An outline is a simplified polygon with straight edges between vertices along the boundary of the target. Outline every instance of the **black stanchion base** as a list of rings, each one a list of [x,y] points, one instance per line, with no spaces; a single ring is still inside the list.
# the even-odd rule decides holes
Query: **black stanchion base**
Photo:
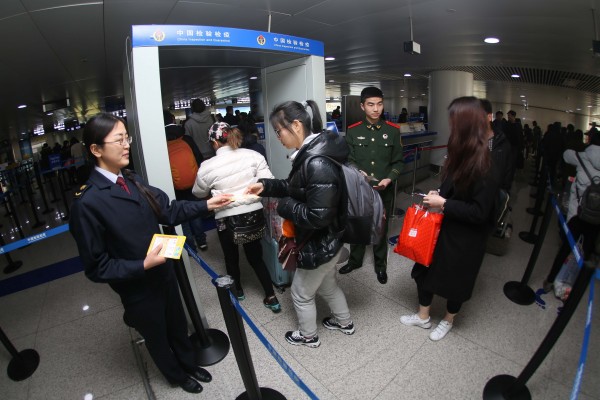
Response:
[[[196,348],[198,366],[211,366],[221,361],[228,353],[230,346],[229,338],[225,333],[216,329],[207,329],[205,334],[209,337],[209,342],[208,346],[204,347],[201,346],[200,341],[196,333],[193,333],[190,337]]]
[[[528,231],[523,231],[519,233],[519,235],[520,239],[526,242],[531,244],[535,244],[537,241],[538,237],[539,236]]]
[[[47,223],[44,221],[40,221],[37,223],[32,225],[32,228],[37,228],[45,225]]]
[[[46,210],[42,211],[42,214],[46,214],[50,213],[54,211],[54,208],[50,208],[48,209],[49,208],[45,209]]]
[[[26,379],[32,375],[38,367],[40,359],[39,355],[34,349],[27,349],[19,352],[19,358],[13,358],[9,363],[7,370],[7,374],[10,379],[14,381],[21,381]]]
[[[21,261],[14,261],[6,266],[3,270],[4,273],[7,274],[14,272],[20,268],[23,264]]]
[[[528,286],[520,282],[515,281],[511,281],[506,283],[503,288],[504,294],[512,301],[520,305],[530,305],[534,303],[535,299],[535,292]]]
[[[483,400],[531,400],[531,394],[525,385],[522,389],[515,393],[511,391],[509,395],[505,394],[513,385],[517,378],[507,375],[498,375],[489,380],[486,385],[483,392]]]
[[[264,400],[286,400],[286,397],[280,393],[273,389],[264,387],[266,388],[261,387],[260,390],[261,398]],[[250,400],[250,398],[246,391],[237,397],[236,396],[236,400]]]
[[[526,209],[526,212],[533,215],[543,216],[544,213],[540,210],[536,210],[534,207],[530,207]]]

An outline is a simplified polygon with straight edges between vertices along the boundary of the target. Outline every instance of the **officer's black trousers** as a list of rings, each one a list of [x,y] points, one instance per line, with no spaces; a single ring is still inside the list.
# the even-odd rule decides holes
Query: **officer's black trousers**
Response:
[[[145,344],[153,360],[158,368],[170,383],[179,383],[186,379],[187,375],[184,369],[191,370],[196,368],[196,358],[194,348],[188,336],[187,323],[178,289],[176,279],[169,279],[149,296],[143,300],[130,305],[124,306],[128,322],[140,333],[145,340]]]

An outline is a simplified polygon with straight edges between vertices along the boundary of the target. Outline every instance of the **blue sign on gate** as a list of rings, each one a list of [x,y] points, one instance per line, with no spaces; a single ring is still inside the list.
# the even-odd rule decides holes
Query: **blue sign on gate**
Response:
[[[298,53],[307,55],[324,56],[324,46],[322,42],[304,38],[274,33],[224,27],[181,25],[134,25],[132,29],[132,47],[178,46],[204,46],[235,47],[261,49],[276,51]]]

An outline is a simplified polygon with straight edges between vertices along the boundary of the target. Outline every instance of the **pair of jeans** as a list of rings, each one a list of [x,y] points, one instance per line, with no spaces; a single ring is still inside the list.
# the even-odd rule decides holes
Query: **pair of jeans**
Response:
[[[327,303],[335,320],[339,323],[344,326],[351,322],[350,315],[345,295],[337,283],[336,269],[335,267],[341,253],[341,248],[334,257],[329,261],[312,270],[302,269],[297,269],[294,276],[291,288],[292,299],[298,319],[300,333],[306,337],[314,337],[317,333],[317,311],[315,301],[316,294],[319,294]]]

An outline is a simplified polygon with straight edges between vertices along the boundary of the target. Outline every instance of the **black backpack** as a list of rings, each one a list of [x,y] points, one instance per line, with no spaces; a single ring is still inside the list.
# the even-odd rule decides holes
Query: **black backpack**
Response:
[[[381,197],[373,188],[366,178],[358,169],[351,165],[343,164],[327,156],[310,156],[303,164],[304,174],[306,177],[306,166],[311,159],[317,157],[323,157],[328,159],[340,166],[342,174],[344,178],[345,185],[342,185],[342,209],[347,211],[344,215],[340,216],[341,225],[344,229],[341,239],[344,243],[366,245],[375,244],[379,243],[384,234],[385,218],[385,209]]]
[[[584,164],[578,153],[575,154],[580,164],[588,177],[590,181],[590,185],[585,190],[580,197],[576,186],[576,192],[579,200],[578,217],[583,221],[595,225],[600,225],[600,176],[592,176]]]

